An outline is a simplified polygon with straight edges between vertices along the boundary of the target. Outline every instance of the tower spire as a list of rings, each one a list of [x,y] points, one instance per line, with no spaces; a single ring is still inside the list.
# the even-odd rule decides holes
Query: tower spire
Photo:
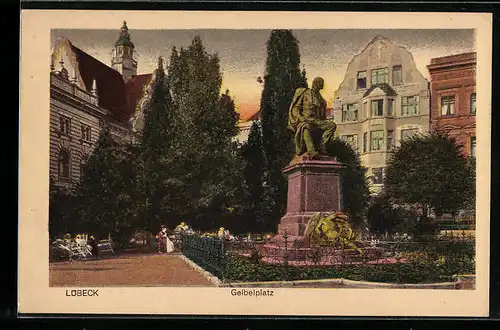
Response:
[[[111,66],[123,76],[124,80],[127,80],[131,77],[137,74],[137,62],[134,56],[134,50],[135,46],[131,40],[129,31],[126,20],[124,20],[120,30],[119,36],[114,46],[113,55],[111,62]]]
[[[123,21],[123,25],[122,25],[118,40],[116,41],[115,46],[115,47],[120,46],[127,46],[132,48],[133,50],[135,47],[133,43],[132,43],[130,39],[130,35],[128,27],[126,21]]]

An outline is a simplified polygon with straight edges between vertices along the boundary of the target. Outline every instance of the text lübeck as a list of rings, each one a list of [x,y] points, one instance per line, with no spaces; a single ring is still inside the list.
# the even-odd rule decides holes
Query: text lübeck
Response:
[[[95,297],[99,296],[97,288],[96,290],[92,289],[73,289],[71,290],[66,290],[66,296],[79,297]]]
[[[231,295],[234,296],[248,296],[255,297],[270,296],[274,296],[274,292],[273,290],[265,289],[250,289],[252,290],[244,289],[232,289],[231,291]]]

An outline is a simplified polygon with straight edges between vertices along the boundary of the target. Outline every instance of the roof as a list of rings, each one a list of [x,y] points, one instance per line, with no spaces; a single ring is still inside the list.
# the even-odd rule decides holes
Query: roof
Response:
[[[70,43],[72,49],[75,54],[78,64],[78,70],[83,80],[86,90],[91,91],[94,78],[97,84],[97,92],[99,99],[99,105],[110,111],[113,116],[119,121],[124,123],[128,121],[126,110],[126,102],[124,82],[121,74],[105,64],[96,59],[77,47]]]
[[[389,85],[385,83],[380,83],[382,84],[377,84],[373,85],[364,93],[363,97],[365,97],[369,95],[374,89],[379,88],[387,95],[390,96],[396,96],[397,94],[393,88]]]
[[[143,74],[141,75],[136,75],[131,77],[126,81],[125,86],[126,98],[127,104],[127,108],[126,112],[130,118],[134,114],[137,104],[142,96],[144,86],[148,84],[153,74]]]
[[[131,40],[130,39],[130,35],[128,31],[128,28],[126,24],[126,21],[124,21],[121,30],[119,37],[115,44],[115,48],[117,46],[123,45],[131,47],[132,49],[135,47]]]
[[[239,115],[239,121],[242,122],[250,121],[258,119],[258,118],[260,114],[260,108],[258,104],[249,104],[243,103],[238,106],[237,111]]]
[[[450,64],[460,62],[476,61],[476,53],[474,52],[470,52],[468,53],[464,53],[447,56],[432,58],[431,61],[430,65],[435,65]]]

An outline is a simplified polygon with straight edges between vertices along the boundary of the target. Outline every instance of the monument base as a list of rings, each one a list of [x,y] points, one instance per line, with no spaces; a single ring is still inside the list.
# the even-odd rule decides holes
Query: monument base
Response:
[[[306,156],[297,156],[282,171],[288,178],[287,212],[282,218],[278,227],[278,233],[264,247],[267,253],[278,257],[284,254],[284,250],[293,249],[293,254],[289,254],[289,258],[296,260],[301,260],[307,256],[311,249],[307,237],[304,236],[308,221],[317,212],[326,214],[342,211],[343,207],[342,199],[341,174],[344,165],[337,161],[336,157],[322,156],[317,156],[313,158]]]
[[[287,235],[296,236],[303,236],[309,219],[317,212],[324,213],[341,212],[343,208],[342,198],[341,175],[344,165],[337,161],[336,157],[322,156],[317,156],[313,158],[306,156],[296,156],[287,167],[281,171],[288,177],[288,189],[287,212],[282,218],[278,228],[278,234],[283,235],[286,231]]]

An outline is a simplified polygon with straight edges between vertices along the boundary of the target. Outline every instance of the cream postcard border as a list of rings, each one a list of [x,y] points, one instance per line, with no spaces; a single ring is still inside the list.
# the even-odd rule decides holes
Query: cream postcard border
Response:
[[[491,101],[492,15],[482,13],[376,13],[342,12],[199,12],[177,11],[90,11],[68,10],[23,10],[21,16],[20,143],[19,202],[18,313],[91,313],[102,314],[113,313],[136,314],[183,314],[325,316],[487,316],[489,311],[489,247]],[[472,291],[393,289],[275,289],[274,297],[233,297],[228,288],[163,287],[101,287],[97,298],[65,297],[65,288],[49,288],[48,255],[49,119],[49,77],[50,29],[115,29],[125,19],[136,29],[189,29],[193,28],[256,29],[288,28],[295,29],[445,29],[476,28],[477,72],[477,105],[480,110],[477,115],[477,193],[477,289]]]

